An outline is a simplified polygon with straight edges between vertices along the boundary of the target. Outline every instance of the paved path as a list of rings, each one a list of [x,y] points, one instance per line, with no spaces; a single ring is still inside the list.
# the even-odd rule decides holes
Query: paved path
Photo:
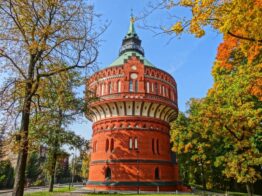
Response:
[[[49,189],[46,187],[34,187],[32,188],[25,188],[24,192],[27,193],[34,192],[45,191]],[[12,196],[12,189],[7,189],[9,190],[0,190],[0,196]]]
[[[47,191],[48,189],[48,187],[44,186],[40,187],[35,187],[25,188],[24,191],[26,193],[38,192],[43,191]],[[0,196],[12,196],[12,189],[7,189],[5,190],[0,190]],[[85,190],[83,189],[82,191],[83,185],[80,185],[78,184],[73,186],[77,188],[75,195],[82,195],[78,193],[81,192],[79,193],[83,192]],[[57,184],[53,187],[64,187],[69,185],[61,184],[62,185]],[[60,193],[56,195],[69,194],[70,196],[70,193]]]

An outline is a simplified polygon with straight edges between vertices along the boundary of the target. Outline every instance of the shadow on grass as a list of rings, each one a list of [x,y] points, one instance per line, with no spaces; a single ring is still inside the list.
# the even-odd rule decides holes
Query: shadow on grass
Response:
[[[54,191],[53,192],[43,191],[28,193],[25,193],[25,196],[55,196],[60,194],[58,193],[64,193],[73,191],[77,188],[71,187],[70,191],[69,188],[70,187],[62,187],[60,188],[54,188]]]

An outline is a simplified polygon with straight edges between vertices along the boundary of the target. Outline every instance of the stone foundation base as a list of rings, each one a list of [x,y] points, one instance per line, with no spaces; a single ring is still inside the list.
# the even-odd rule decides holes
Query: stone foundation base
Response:
[[[177,191],[186,192],[191,192],[191,188],[181,185],[181,183],[179,182],[139,182],[139,186],[138,187],[137,182],[101,182],[89,181],[86,186],[86,189],[92,191],[96,192],[97,191],[143,191],[162,192],[173,192]]]

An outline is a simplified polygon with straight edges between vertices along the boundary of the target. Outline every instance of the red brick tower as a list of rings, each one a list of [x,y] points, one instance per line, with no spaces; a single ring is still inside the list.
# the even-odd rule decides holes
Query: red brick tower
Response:
[[[126,36],[124,37],[118,58],[108,67],[94,74],[89,80],[87,86],[87,90],[96,94],[97,99],[91,103],[92,113],[86,116],[93,122],[92,152],[91,157],[90,170],[87,188],[99,190],[129,190],[172,191],[177,190],[179,186],[178,169],[175,156],[171,154],[170,145],[170,128],[169,123],[176,119],[178,111],[177,104],[177,94],[176,83],[173,77],[165,71],[157,68],[145,59],[141,41],[137,35],[134,28],[134,19],[131,17],[130,27]]]

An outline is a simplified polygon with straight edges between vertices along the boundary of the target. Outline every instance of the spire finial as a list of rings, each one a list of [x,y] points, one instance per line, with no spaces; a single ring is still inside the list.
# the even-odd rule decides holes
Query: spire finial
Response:
[[[130,23],[134,24],[135,20],[134,16],[133,15],[133,9],[131,9],[130,22]]]
[[[136,35],[135,29],[134,26],[135,19],[133,15],[133,9],[131,9],[130,22],[129,29],[127,35],[128,36],[132,36]]]

